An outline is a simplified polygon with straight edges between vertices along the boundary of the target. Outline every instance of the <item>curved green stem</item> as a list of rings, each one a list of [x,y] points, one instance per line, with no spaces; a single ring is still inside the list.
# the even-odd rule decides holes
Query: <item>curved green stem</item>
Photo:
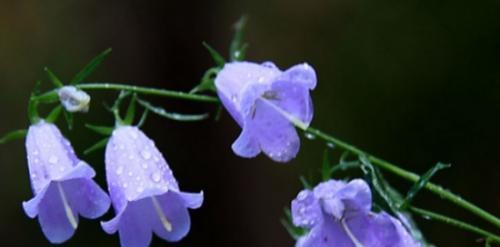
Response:
[[[219,102],[218,98],[210,96],[193,94],[177,91],[168,90],[155,88],[145,87],[124,84],[110,83],[85,83],[76,85],[74,86],[78,88],[84,90],[121,90],[138,93],[140,94],[160,96],[193,101],[215,103]],[[36,97],[40,100],[52,100],[57,97],[57,90],[53,90],[46,93]]]
[[[412,172],[403,169],[389,162],[371,155],[368,153],[349,144],[312,127],[303,128],[303,126],[294,124],[299,128],[310,134],[322,139],[327,142],[335,144],[336,146],[353,154],[366,156],[373,164],[385,170],[401,177],[412,182],[417,182],[420,178],[420,176]],[[490,213],[444,188],[438,185],[428,182],[425,187],[425,188],[441,197],[441,198],[449,201],[467,210],[485,220],[500,228],[500,219]]]
[[[462,221],[454,219],[450,217],[430,211],[423,209],[415,207],[410,207],[410,210],[426,218],[427,218],[443,222],[457,227],[470,232],[480,235],[484,237],[488,240],[495,243],[500,243],[500,236],[497,235],[477,227]]]

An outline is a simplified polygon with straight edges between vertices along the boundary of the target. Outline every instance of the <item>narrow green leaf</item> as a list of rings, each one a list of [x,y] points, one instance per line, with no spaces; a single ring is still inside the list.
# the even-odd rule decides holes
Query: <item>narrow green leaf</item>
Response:
[[[231,61],[240,61],[244,59],[244,55],[246,48],[246,44],[242,44],[244,33],[245,28],[247,21],[247,16],[243,16],[235,23],[234,28],[235,32],[233,38],[233,39],[230,45],[230,57]]]
[[[55,87],[59,88],[64,86],[62,82],[49,68],[45,67],[44,69],[46,73],[47,73],[49,78],[54,85]]]
[[[99,134],[107,136],[110,136],[114,130],[114,128],[105,126],[100,126],[88,124],[85,124],[85,127]]]
[[[165,118],[178,121],[199,121],[208,118],[209,114],[205,113],[206,114],[184,114],[169,112],[165,111],[163,108],[154,106],[149,103],[149,102],[139,99],[136,101],[145,108],[154,113]]]
[[[426,185],[435,174],[439,171],[450,167],[451,165],[438,162],[438,163],[421,176],[419,180],[412,186],[408,192],[404,201],[400,207],[401,209],[405,209],[411,202],[421,189],[425,187]]]
[[[291,213],[289,208],[285,208],[284,210],[286,218],[282,218],[280,221],[290,235],[290,236],[296,240],[307,233],[307,230],[303,228],[294,226],[292,222],[292,218]]]
[[[300,176],[299,179],[305,189],[312,189],[312,186],[311,185],[304,176]]]
[[[218,52],[205,42],[202,42],[203,46],[208,50],[212,58],[218,67],[223,67],[226,62],[225,60],[219,52]]]
[[[325,181],[329,180],[330,178],[331,172],[330,172],[332,168],[331,165],[329,158],[329,154],[330,148],[329,150],[328,148],[324,150],[322,166],[321,175],[322,173],[322,180]]]
[[[125,118],[123,121],[126,125],[131,125],[135,117],[136,106],[137,94],[133,94],[128,107],[127,110]]]
[[[10,132],[6,134],[1,138],[0,139],[0,144],[4,144],[11,141],[18,139],[24,138],[26,136],[27,132],[27,130],[25,129],[21,129],[19,130],[15,130]]]
[[[201,80],[200,84],[199,84],[188,93],[192,94],[197,93],[204,91],[207,91],[216,92],[216,90],[214,80],[215,77],[220,70],[219,68],[215,67],[207,70],[204,74]]]
[[[42,94],[41,95],[35,94],[32,97],[32,99],[37,101],[41,103],[47,103],[45,104],[53,103],[57,102],[59,99],[59,95],[58,97],[57,91],[53,90]]]
[[[73,129],[73,114],[65,110],[64,109],[63,114],[67,123],[68,129],[71,130]]]
[[[140,127],[138,128],[142,127],[146,120],[148,115],[149,111],[148,109],[145,109],[137,125],[137,127]]]
[[[95,144],[84,151],[84,154],[87,155],[95,151],[96,151],[101,148],[104,148],[107,143],[109,139],[110,138],[104,138]]]
[[[58,105],[51,111],[45,120],[48,122],[53,123],[57,121],[59,117],[62,110],[62,106],[60,105]]]
[[[70,82],[71,85],[77,84],[81,82],[94,71],[97,67],[112,50],[111,48],[108,48],[90,61],[79,73],[75,75],[75,76]]]
[[[366,156],[360,156],[359,159],[362,164],[361,167],[362,170],[368,178],[371,184],[374,189],[373,197],[380,197],[382,201],[388,208],[392,214],[399,218],[404,225],[406,229],[410,232],[414,239],[415,239],[423,244],[423,246],[427,246],[427,242],[424,237],[422,233],[415,222],[411,216],[409,212],[400,210],[399,206],[403,202],[403,198],[401,194],[396,190],[385,180],[380,172],[377,167],[373,166]]]

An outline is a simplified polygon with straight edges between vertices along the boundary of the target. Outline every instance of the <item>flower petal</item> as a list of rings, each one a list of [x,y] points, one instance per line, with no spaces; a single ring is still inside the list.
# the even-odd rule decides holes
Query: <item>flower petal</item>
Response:
[[[34,196],[33,198],[28,201],[23,202],[23,208],[25,212],[30,218],[34,218],[38,215],[39,211],[39,206],[45,196],[46,193],[49,187],[47,185],[47,187]]]
[[[62,198],[58,191],[56,183],[51,183],[47,191],[45,197],[41,201],[39,205],[39,212],[38,216],[41,227],[44,234],[48,240],[52,243],[61,243],[69,239],[74,233],[75,229],[70,222],[66,213]],[[77,216],[74,220],[78,221]],[[69,205],[73,211],[74,213],[74,209]]]
[[[256,156],[261,152],[260,147],[258,142],[255,138],[251,133],[250,128],[243,128],[243,129],[240,135],[236,141],[232,144],[232,148],[233,152],[239,156],[246,158],[252,158]]]
[[[309,125],[312,120],[313,116],[313,110],[312,100],[310,96],[309,88],[298,82],[294,81],[289,81],[279,80],[274,82],[271,89],[268,94],[271,96],[269,100],[274,103],[278,107],[285,112],[298,119],[307,126]]]
[[[172,192],[168,192],[163,195],[156,197],[158,202],[161,207],[166,218],[170,223],[172,227],[171,231],[167,231],[164,226],[159,216],[153,217],[153,221],[151,222],[154,231],[159,237],[168,241],[175,242],[180,240],[188,234],[190,227],[190,217],[187,209],[184,204],[184,200],[181,198],[179,194]]]
[[[69,202],[75,209],[78,213],[84,217],[88,218],[93,219],[97,218],[103,215],[109,209],[110,205],[110,200],[108,196],[93,180],[85,178],[81,178],[79,179],[74,179],[63,182],[62,184],[67,194]]]
[[[307,234],[300,238],[297,242],[295,246],[298,247],[332,247],[330,246],[355,247],[351,240],[342,228],[339,222],[334,220],[330,218],[330,220],[326,220],[321,224],[316,226]],[[370,245],[366,245],[366,247],[373,247]]]
[[[258,137],[259,144],[262,150],[273,160],[279,162],[288,162],[296,156],[300,147],[300,140],[294,127],[286,118],[278,113],[276,109],[267,102],[261,99],[258,99],[255,104],[255,111],[250,120],[246,123],[249,125],[243,128],[251,128],[250,130],[257,139]]]
[[[121,247],[147,247],[151,243],[152,237],[151,227],[149,224],[148,219],[152,209],[149,204],[145,203],[145,199],[133,202],[128,204],[127,208],[121,217],[118,224],[119,228],[119,235]]]
[[[282,73],[282,75],[276,80],[280,80],[299,83],[305,86],[309,89],[313,89],[316,87],[317,79],[316,73],[314,69],[309,65],[306,63],[302,63],[304,64],[299,64],[292,67]]]
[[[323,219],[323,215],[318,199],[314,197],[314,194],[309,190],[303,190],[298,194],[297,198],[292,201],[291,212],[292,210],[292,218],[294,225],[304,227],[311,228],[317,225],[322,223]]]
[[[204,198],[204,192],[196,193],[178,192],[174,192],[178,194],[182,200],[184,205],[185,206],[191,209],[195,209],[200,208],[203,202]]]

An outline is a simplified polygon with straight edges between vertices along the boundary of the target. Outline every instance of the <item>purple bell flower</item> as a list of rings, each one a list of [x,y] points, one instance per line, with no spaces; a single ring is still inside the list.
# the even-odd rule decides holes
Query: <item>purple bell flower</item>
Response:
[[[135,127],[129,126],[115,128],[106,148],[105,160],[108,186],[112,202],[115,210],[116,216],[108,222],[103,222],[102,227],[107,233],[112,234],[118,231],[122,247],[137,247],[148,246],[151,241],[153,232],[162,239],[173,242],[182,239],[190,230],[190,219],[188,208],[195,209],[200,207],[203,201],[203,193],[189,193],[181,192],[177,182],[164,158],[155,145],[142,131]]]
[[[399,221],[385,212],[375,213],[371,211],[372,201],[370,188],[362,179],[355,179],[348,183],[341,181],[331,180],[319,184],[312,190],[302,190],[292,202],[292,217],[294,225],[309,229],[309,232],[297,240],[296,247],[414,247],[421,246],[410,235]]]
[[[109,209],[110,200],[107,195],[92,179],[95,175],[95,171],[86,163],[77,157],[69,141],[64,138],[58,128],[52,124],[41,121],[29,127],[26,142],[26,146],[32,189],[35,196],[27,202],[23,202],[25,213],[33,219],[37,216],[43,232],[47,239],[52,243],[61,243],[69,239],[74,233],[78,224],[78,215],[88,218],[94,219],[104,214]]]
[[[234,62],[225,64],[224,68],[219,72],[215,80],[218,95],[224,106],[242,129],[240,136],[232,145],[233,151],[239,156],[248,158],[255,157],[262,151],[273,160],[279,162],[287,162],[295,157],[300,147],[300,141],[295,129],[294,124],[304,129],[308,127],[313,117],[312,101],[310,97],[310,91],[316,87],[316,74],[313,68],[305,63],[294,66],[283,72],[270,62],[259,64],[247,62]]]

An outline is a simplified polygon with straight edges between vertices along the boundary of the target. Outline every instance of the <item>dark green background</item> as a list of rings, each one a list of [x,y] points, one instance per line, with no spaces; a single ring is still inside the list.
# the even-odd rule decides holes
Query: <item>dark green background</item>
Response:
[[[89,80],[119,82],[181,90],[191,89],[212,62],[201,42],[206,41],[222,52],[227,50],[232,24],[243,12],[250,16],[247,35],[250,46],[248,59],[254,61],[273,60],[281,69],[305,61],[316,67],[319,83],[313,94],[315,109],[313,125],[406,168],[421,173],[438,161],[451,163],[453,167],[439,174],[435,180],[495,214],[500,215],[499,169],[500,161],[500,23],[500,2],[493,0],[476,1],[428,0],[394,1],[345,0],[303,1],[279,0],[271,1],[68,1],[2,0],[0,5],[0,133],[27,126],[26,103],[35,80],[45,78],[43,67],[48,66],[65,80],[69,79],[92,57],[110,46],[114,52]],[[176,245],[154,240],[154,246],[293,246],[293,242],[279,222],[283,209],[301,188],[297,176],[317,171],[320,167],[324,145],[318,141],[303,140],[301,151],[295,160],[286,165],[273,163],[265,157],[248,160],[236,157],[229,148],[239,133],[238,126],[225,113],[220,122],[177,123],[151,116],[144,130],[157,144],[168,160],[183,189],[189,191],[204,190],[206,198],[203,208],[192,212],[193,225],[189,236]],[[20,202],[32,198],[22,140],[0,147],[0,237],[4,246],[48,246],[38,224],[24,215]],[[82,128],[83,123],[112,124],[112,119],[102,106],[102,101],[111,102],[114,94],[98,92],[92,94],[91,114],[76,117],[77,130],[70,132],[62,128],[83,158],[91,163],[98,172],[98,181],[104,186],[102,151],[83,157],[82,151],[100,137]],[[481,246],[476,236],[436,222],[419,220],[426,236],[438,246]],[[65,246],[117,246],[118,237],[105,235],[96,221],[82,220],[77,233]],[[497,232],[498,230],[424,191],[415,201],[417,205],[458,217]],[[154,102],[168,109],[193,113],[213,110],[213,106],[154,98]],[[394,176],[387,176],[403,192],[411,185]],[[113,217],[111,212],[102,219]]]

